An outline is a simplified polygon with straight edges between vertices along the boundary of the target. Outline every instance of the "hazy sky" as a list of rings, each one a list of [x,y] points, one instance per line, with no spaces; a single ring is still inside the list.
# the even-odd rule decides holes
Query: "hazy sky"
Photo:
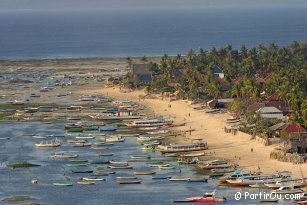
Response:
[[[303,5],[306,6],[307,4],[307,0],[0,0],[0,10],[25,10],[35,10],[56,9],[54,10],[63,9],[128,9],[159,8],[192,8],[219,7],[223,7],[230,6],[235,7],[239,6],[258,7],[270,7],[274,6],[279,7],[295,7]]]

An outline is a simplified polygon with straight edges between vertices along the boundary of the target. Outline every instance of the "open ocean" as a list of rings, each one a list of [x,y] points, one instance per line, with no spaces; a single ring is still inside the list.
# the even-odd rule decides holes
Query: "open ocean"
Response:
[[[294,6],[290,8],[218,8],[179,10],[181,9],[166,10],[149,9],[143,10],[102,10],[66,11],[0,11],[0,59],[63,58],[90,57],[153,56],[166,54],[173,55],[178,53],[185,54],[190,47],[197,50],[200,46],[206,49],[223,46],[229,44],[238,49],[242,43],[249,47],[274,42],[281,46],[288,45],[295,40],[301,42],[307,42],[307,18],[306,7]]]

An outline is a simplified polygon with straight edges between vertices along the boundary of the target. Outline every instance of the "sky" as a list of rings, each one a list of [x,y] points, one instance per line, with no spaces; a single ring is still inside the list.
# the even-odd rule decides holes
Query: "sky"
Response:
[[[0,0],[0,10],[59,10],[72,10],[95,9],[134,9],[159,8],[157,9],[170,8],[190,8],[223,7],[294,7],[307,6],[307,0]]]

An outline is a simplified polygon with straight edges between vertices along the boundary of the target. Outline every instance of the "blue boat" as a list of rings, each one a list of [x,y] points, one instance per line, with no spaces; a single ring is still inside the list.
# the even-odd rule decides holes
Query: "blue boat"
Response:
[[[103,127],[105,128],[100,128],[100,132],[110,132],[118,130],[116,128],[108,127]]]
[[[159,176],[157,177],[152,177],[153,180],[160,180],[169,179],[172,177],[166,176]]]
[[[188,182],[200,182],[207,183],[208,181],[208,179],[195,179],[191,178],[186,181]]]

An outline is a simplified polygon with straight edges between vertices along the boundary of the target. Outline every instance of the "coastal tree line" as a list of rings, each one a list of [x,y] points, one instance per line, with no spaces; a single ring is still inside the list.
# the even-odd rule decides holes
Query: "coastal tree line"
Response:
[[[223,48],[214,48],[207,50],[201,48],[196,52],[190,48],[186,55],[169,56],[166,54],[162,56],[160,62],[156,62],[148,61],[146,57],[141,58],[142,62],[147,63],[149,68],[152,72],[153,80],[146,88],[149,92],[156,90],[180,93],[183,98],[192,99],[206,99],[233,98],[237,99],[228,107],[234,112],[245,113],[248,106],[256,102],[260,102],[263,98],[272,94],[276,94],[280,100],[284,100],[292,109],[291,120],[307,125],[307,108],[306,91],[307,83],[306,79],[307,73],[307,44],[303,43],[293,42],[290,46],[280,47],[273,43],[267,46],[261,45],[252,48],[248,48],[243,44],[240,49],[234,49],[230,44]],[[216,66],[220,67],[224,75],[222,79],[217,77],[212,70]],[[264,78],[269,75],[273,75],[266,83],[258,83],[257,78]],[[130,58],[126,58],[130,67],[132,63]],[[130,81],[126,79],[126,84]]]

